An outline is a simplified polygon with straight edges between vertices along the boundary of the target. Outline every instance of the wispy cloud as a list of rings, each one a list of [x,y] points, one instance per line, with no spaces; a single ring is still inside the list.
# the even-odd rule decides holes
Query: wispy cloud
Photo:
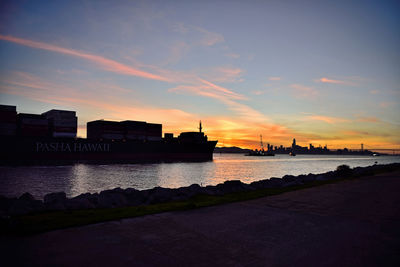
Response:
[[[361,116],[357,118],[357,121],[362,122],[376,123],[381,122],[381,120],[375,117],[367,117]]]
[[[356,136],[367,136],[370,134],[368,133],[369,132],[363,131],[348,130],[341,132],[345,135]]]
[[[255,90],[251,92],[252,94],[260,96],[258,95],[262,95],[266,93],[265,91],[259,90]]]
[[[238,102],[238,100],[246,100],[245,96],[235,93],[227,89],[217,85],[205,80],[200,81],[204,84],[194,86],[188,85],[184,85],[178,86],[174,88],[169,89],[170,92],[186,92],[202,96],[213,98],[221,102],[225,105],[231,110],[238,114],[239,117],[244,118],[250,121],[264,123],[268,122],[269,120],[265,115],[246,105]]]
[[[189,27],[187,27],[184,23],[180,22],[177,22],[172,24],[172,29],[175,33],[176,32],[183,34],[187,34],[185,33],[189,32]]]
[[[168,64],[175,63],[179,61],[187,54],[190,49],[190,45],[189,45],[185,42],[181,41],[177,41],[179,42],[176,42],[171,46],[169,50],[169,54],[165,62],[162,63],[164,64]]]
[[[376,95],[380,93],[379,92],[378,90],[370,90],[370,94]]]
[[[220,34],[219,33],[211,32],[203,28],[199,27],[194,27],[198,32],[202,33],[202,36],[199,42],[201,45],[208,46],[212,46],[216,44],[224,41],[224,37]]]
[[[314,98],[318,95],[318,91],[312,87],[302,85],[298,84],[291,84],[290,87],[295,90],[294,91],[295,96],[302,98]]]
[[[311,116],[306,116],[305,119],[308,120],[316,121],[320,121],[331,124],[341,123],[345,122],[349,122],[349,120],[343,118],[335,117],[326,116],[318,115],[309,115]]]
[[[235,53],[228,53],[224,55],[229,58],[236,59],[240,58],[240,55]]]
[[[359,85],[355,78],[349,78],[345,80],[332,79],[330,78],[323,77],[319,79],[314,80],[316,81],[314,82],[318,82],[332,84],[346,85],[351,86],[357,86]],[[359,80],[361,79],[356,79]]]
[[[169,89],[169,92],[187,92],[216,99],[217,99],[225,103],[226,103],[225,100],[234,99],[238,100],[241,99],[245,99],[245,97],[244,96],[233,92],[227,89],[220,86],[218,86],[212,83],[205,80],[201,80],[203,84],[195,85],[180,85],[176,87]]]
[[[384,102],[380,102],[379,105],[381,108],[388,108],[395,105],[396,104],[395,102],[385,101]]]
[[[166,81],[170,81],[166,78],[156,74],[149,73],[118,62],[104,57],[71,49],[61,47],[50,44],[15,37],[9,36],[0,35],[0,40],[8,41],[25,46],[59,53],[72,56],[81,58],[87,60],[108,71],[121,74],[141,77],[142,78],[155,80]]]
[[[281,77],[280,77],[274,76],[276,77],[269,77],[268,80],[273,81],[280,81],[281,79]]]
[[[214,68],[206,74],[204,75],[210,80],[214,82],[226,83],[227,82],[241,82],[243,81],[242,76],[244,72],[242,69],[233,67],[216,67],[218,68]]]

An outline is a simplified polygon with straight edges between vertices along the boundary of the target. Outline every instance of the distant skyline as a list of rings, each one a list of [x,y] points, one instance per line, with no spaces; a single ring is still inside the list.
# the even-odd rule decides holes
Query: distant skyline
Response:
[[[18,112],[41,113],[51,109],[77,110],[79,136],[86,137],[86,122],[99,119],[148,121],[163,124],[163,132],[196,131],[200,120],[209,139],[219,140],[218,146],[239,146],[245,148],[258,148],[261,134],[265,143],[289,146],[294,137],[299,145],[327,146],[331,149],[340,148],[359,148],[362,142],[365,148],[400,148],[400,1],[390,1],[162,1],[15,1],[0,2],[0,104],[16,105]]]

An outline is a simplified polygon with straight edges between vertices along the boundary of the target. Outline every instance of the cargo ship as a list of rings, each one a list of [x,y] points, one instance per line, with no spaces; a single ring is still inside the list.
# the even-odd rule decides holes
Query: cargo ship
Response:
[[[87,123],[87,138],[77,138],[77,119],[75,111],[61,110],[54,109],[40,114],[17,113],[16,106],[0,105],[0,165],[55,164],[88,163],[102,164],[113,163],[176,162],[188,162],[209,161],[213,159],[213,151],[218,141],[209,141],[207,137],[202,130],[201,120],[198,132],[182,132],[177,138],[171,133],[165,133],[162,138],[162,124],[149,123],[142,121],[119,121],[95,120]]]

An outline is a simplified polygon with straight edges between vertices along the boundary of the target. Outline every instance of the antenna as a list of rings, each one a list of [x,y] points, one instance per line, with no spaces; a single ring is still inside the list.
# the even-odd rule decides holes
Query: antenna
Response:
[[[203,127],[202,129],[202,124],[200,119],[199,126],[199,131],[201,134]]]

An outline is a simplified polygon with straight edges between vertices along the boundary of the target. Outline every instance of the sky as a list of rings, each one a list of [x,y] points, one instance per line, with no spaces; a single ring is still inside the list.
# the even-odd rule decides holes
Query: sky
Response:
[[[362,142],[365,148],[400,148],[400,1],[234,1],[221,0],[187,1],[36,1],[2,0],[0,4],[0,104],[16,105],[18,112],[39,114],[51,109],[76,110],[78,118],[78,135],[86,138],[86,122],[99,119],[114,120],[137,120],[163,124],[163,132],[171,132],[176,135],[184,131],[196,131],[200,120],[209,139],[218,140],[218,146],[237,146],[245,148],[258,148],[261,134],[265,143],[289,146],[294,137],[299,145],[327,146],[331,148],[360,148]]]

